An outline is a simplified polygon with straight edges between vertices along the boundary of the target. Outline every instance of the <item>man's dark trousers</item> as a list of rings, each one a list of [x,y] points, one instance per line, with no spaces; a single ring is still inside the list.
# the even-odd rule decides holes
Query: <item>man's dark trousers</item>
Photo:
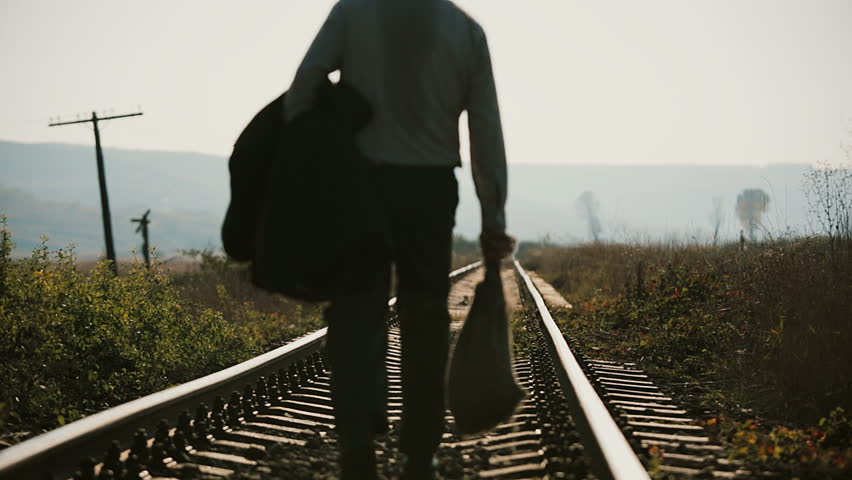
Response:
[[[333,300],[325,313],[329,328],[326,348],[331,370],[332,395],[345,475],[347,455],[356,457],[373,449],[373,436],[386,426],[387,387],[385,361],[387,342],[386,315],[391,279],[391,264],[396,266],[398,307],[402,340],[402,375],[403,409],[400,450],[414,459],[432,455],[440,442],[443,431],[444,407],[444,377],[447,362],[450,320],[447,307],[455,210],[458,202],[457,183],[452,168],[383,166],[374,168],[373,180],[380,207],[386,218],[393,248],[389,254],[358,259],[350,293]]]

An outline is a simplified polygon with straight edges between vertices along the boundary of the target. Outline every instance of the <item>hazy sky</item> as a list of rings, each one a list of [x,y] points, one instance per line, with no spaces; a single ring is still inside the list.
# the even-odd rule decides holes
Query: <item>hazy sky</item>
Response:
[[[458,0],[461,5],[483,24],[490,39],[510,163],[658,163],[759,164],[840,159],[840,143],[852,141],[852,0],[629,0],[617,1],[525,0]],[[254,0],[247,2],[216,0],[148,0],[141,2],[106,0],[0,0],[0,139],[33,142],[93,143],[91,131],[86,126],[46,127],[50,116],[69,120],[95,109],[125,113],[141,105],[145,116],[108,122],[102,130],[105,146],[194,151],[226,155],[243,126],[259,108],[286,89],[310,41],[334,2],[330,0]]]

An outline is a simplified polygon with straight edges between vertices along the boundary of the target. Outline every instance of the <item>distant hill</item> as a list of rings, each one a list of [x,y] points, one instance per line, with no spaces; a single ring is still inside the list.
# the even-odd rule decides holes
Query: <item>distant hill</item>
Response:
[[[130,219],[140,216],[148,208],[152,208],[152,242],[166,255],[180,248],[213,246],[219,243],[219,221],[229,199],[226,158],[192,153],[136,151],[106,148],[104,152],[107,180],[117,252],[120,257],[129,256],[132,249],[138,249],[141,242]],[[16,254],[25,254],[44,234],[51,238],[49,244],[54,249],[75,243],[80,257],[95,257],[104,250],[94,146],[0,142],[0,164],[4,173],[0,178],[0,213],[7,215],[10,227],[15,231]]]
[[[734,239],[740,229],[734,215],[735,196],[745,188],[762,188],[772,196],[767,222],[774,233],[789,227],[802,231],[807,225],[801,181],[805,165],[779,165],[766,167],[537,165],[510,164],[510,184],[507,214],[510,231],[524,241],[548,237],[556,241],[577,241],[589,238],[586,223],[577,213],[574,200],[585,190],[594,192],[599,201],[603,238],[618,240],[701,237],[708,234],[714,197],[722,198],[725,217],[722,234]],[[141,243],[130,220],[150,208],[152,241],[165,256],[180,248],[200,248],[219,245],[219,226],[229,199],[227,163],[226,157],[180,152],[143,151],[106,148],[104,154],[118,255],[125,257]],[[21,256],[38,243],[41,235],[48,235],[53,249],[74,242],[81,257],[97,255],[103,248],[94,146],[0,142],[0,213],[7,215]],[[472,238],[479,233],[479,212],[468,167],[457,171],[461,199],[457,216],[457,232]]]
[[[24,256],[40,245],[42,235],[49,238],[48,245],[51,249],[64,248],[71,244],[75,244],[75,250],[80,258],[94,258],[103,252],[104,237],[99,206],[84,205],[78,202],[44,201],[25,191],[0,186],[0,213],[8,216],[8,224],[13,233],[17,256]],[[210,213],[200,212],[190,212],[175,209],[158,214],[152,228],[152,242],[163,256],[170,256],[180,249],[214,246],[218,244],[219,219]],[[121,258],[129,257],[132,251],[141,249],[141,237],[135,234],[136,224],[131,224],[130,219],[141,215],[141,211],[124,208],[112,208],[112,217],[117,253]]]
[[[165,210],[174,209],[196,210],[213,212],[225,208],[228,201],[227,158],[195,153],[129,150],[104,148],[106,174],[111,206],[118,208]],[[79,202],[84,205],[100,206],[94,145],[34,144],[0,142],[0,163],[4,173],[0,179],[0,185],[30,192],[40,200],[66,202]]]

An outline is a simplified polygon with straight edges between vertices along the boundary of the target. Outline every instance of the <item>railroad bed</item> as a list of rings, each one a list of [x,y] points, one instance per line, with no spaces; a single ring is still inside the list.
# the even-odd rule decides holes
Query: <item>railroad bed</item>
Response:
[[[252,360],[211,375],[92,416],[0,452],[0,479],[66,479],[76,474],[80,479],[245,479],[336,478],[337,455],[327,370],[322,351],[325,328]],[[750,474],[719,458],[721,447],[712,444],[701,428],[635,366],[584,357],[579,347],[563,337],[549,313],[546,303],[565,309],[571,306],[539,278],[530,278],[517,262],[503,271],[508,304],[526,324],[525,349],[516,355],[514,368],[528,395],[513,417],[486,435],[464,438],[457,437],[448,411],[444,438],[438,453],[442,478],[608,478],[638,480],[649,477],[637,454],[653,447],[664,453],[654,461],[657,470],[676,478],[750,478]],[[376,439],[381,474],[391,479],[398,476],[398,426],[401,410],[399,331],[393,315],[388,323],[389,433]],[[476,264],[455,271],[449,305],[458,331],[483,270]]]

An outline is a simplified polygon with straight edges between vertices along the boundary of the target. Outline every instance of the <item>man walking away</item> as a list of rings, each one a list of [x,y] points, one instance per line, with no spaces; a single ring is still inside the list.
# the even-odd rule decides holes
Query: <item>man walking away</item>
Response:
[[[509,255],[515,244],[505,232],[506,166],[502,130],[488,46],[483,28],[449,0],[340,0],[334,7],[310,47],[286,97],[285,110],[288,121],[311,107],[315,89],[331,71],[341,70],[341,81],[355,88],[373,108],[373,121],[358,134],[357,141],[362,154],[370,160],[372,185],[388,224],[393,247],[389,257],[359,258],[354,283],[346,295],[333,299],[325,314],[328,324],[327,352],[332,373],[332,392],[344,480],[377,478],[373,438],[387,430],[386,337],[385,319],[392,263],[396,266],[402,345],[402,382],[403,408],[401,438],[405,478],[433,478],[433,456],[443,435],[444,377],[447,361],[450,317],[447,308],[454,217],[458,199],[454,168],[460,166],[458,123],[461,112],[467,110],[473,176],[482,211],[481,245],[486,259],[494,261]]]

